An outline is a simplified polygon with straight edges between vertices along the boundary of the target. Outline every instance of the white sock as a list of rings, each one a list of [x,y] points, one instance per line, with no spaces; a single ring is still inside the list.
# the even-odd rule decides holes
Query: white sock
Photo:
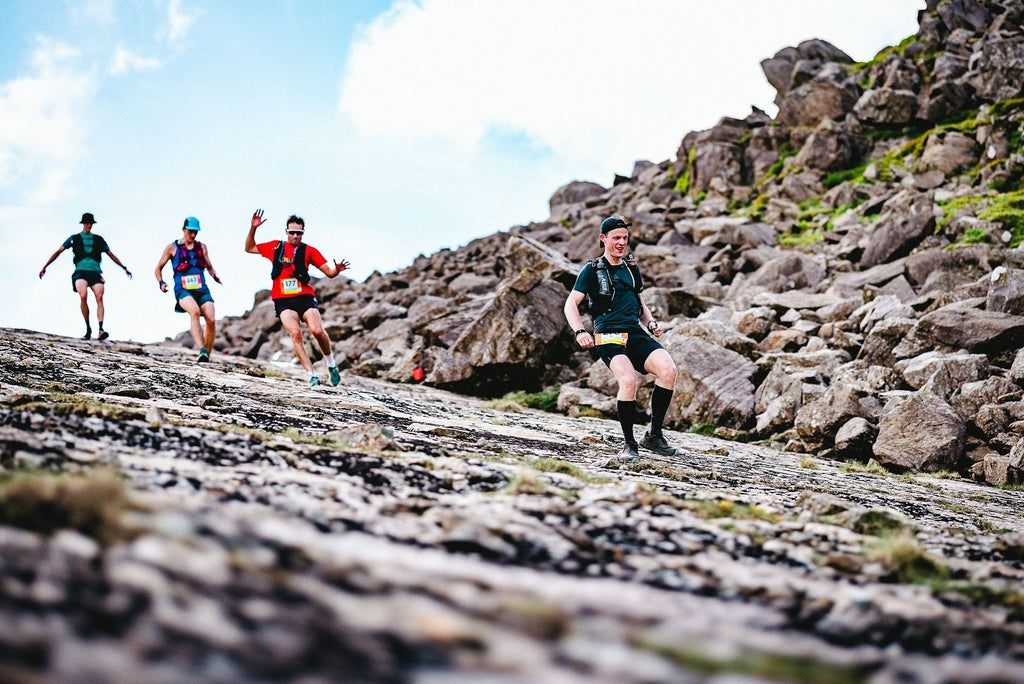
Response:
[[[311,369],[308,374],[310,379],[311,379],[316,376],[315,370],[313,370]]]
[[[333,352],[332,352],[326,357],[326,361],[329,368],[332,367],[336,366],[336,364]]]

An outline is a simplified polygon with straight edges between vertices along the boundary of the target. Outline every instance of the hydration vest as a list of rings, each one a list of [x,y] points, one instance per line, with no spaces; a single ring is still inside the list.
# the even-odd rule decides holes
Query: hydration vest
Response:
[[[293,265],[296,279],[303,285],[307,285],[310,280],[310,275],[308,271],[305,259],[306,246],[305,243],[300,243],[295,249],[292,265]],[[284,264],[283,258],[286,241],[280,241],[274,252],[271,279],[276,280],[283,270]]]
[[[77,264],[85,258],[91,258],[98,263],[102,257],[104,241],[98,236],[93,235],[91,251],[87,253],[85,250],[83,237],[81,233],[77,233],[72,238],[73,263]]]
[[[208,265],[205,259],[202,242],[195,241],[193,249],[188,249],[183,242],[176,241],[176,245],[177,251],[175,257],[175,264],[174,268],[175,272],[181,272],[193,267],[203,270],[207,269]]]
[[[595,270],[598,288],[596,293],[588,293],[592,315],[597,316],[609,310],[616,294],[613,280],[609,271],[610,265],[603,255],[589,262]],[[642,276],[633,254],[629,253],[624,259],[632,284],[632,290],[637,296],[639,301],[639,294],[644,290]]]

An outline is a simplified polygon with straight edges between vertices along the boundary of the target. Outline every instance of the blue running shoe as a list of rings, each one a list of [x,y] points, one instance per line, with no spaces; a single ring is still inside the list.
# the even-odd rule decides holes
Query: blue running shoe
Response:
[[[318,377],[313,375],[310,379],[309,383],[311,388],[314,388],[320,386],[320,381]]]
[[[332,386],[336,386],[340,384],[340,373],[336,365],[329,367],[330,382]]]

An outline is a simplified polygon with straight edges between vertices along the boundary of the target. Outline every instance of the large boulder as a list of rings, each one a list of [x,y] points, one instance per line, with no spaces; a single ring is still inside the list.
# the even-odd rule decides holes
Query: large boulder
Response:
[[[871,88],[864,92],[854,106],[854,111],[861,121],[882,125],[905,124],[911,121],[917,111],[918,105],[917,95],[914,91],[908,90],[888,88]]]
[[[903,191],[887,201],[861,258],[860,263],[861,268],[869,268],[904,256],[912,250],[934,226],[935,220],[933,209],[933,193],[918,193],[911,191]]]
[[[576,276],[577,267],[555,251],[523,235],[510,235],[508,239],[506,254],[509,276],[500,282],[493,298],[467,326],[451,346],[450,353],[432,356],[436,366],[428,369],[427,382],[476,394],[501,394],[516,388],[536,390],[552,380],[541,373],[556,351],[558,338],[567,336],[562,304]],[[460,362],[466,365],[461,370],[457,366]]]
[[[705,423],[745,430],[754,423],[755,387],[753,381],[757,373],[756,365],[738,353],[704,340],[677,333],[669,329],[661,341],[678,366],[676,396],[666,418],[668,425],[684,427]]]
[[[950,131],[943,134],[933,134],[928,136],[920,161],[921,168],[926,170],[933,169],[940,171],[948,175],[968,170],[977,164],[979,159],[981,150],[979,145],[974,138],[957,131]]]
[[[966,433],[966,424],[962,417],[945,401],[930,390],[923,389],[916,392],[895,397],[886,404],[878,429],[878,435],[873,446],[874,457],[881,464],[899,471],[928,472],[951,470],[957,468],[964,452]]]

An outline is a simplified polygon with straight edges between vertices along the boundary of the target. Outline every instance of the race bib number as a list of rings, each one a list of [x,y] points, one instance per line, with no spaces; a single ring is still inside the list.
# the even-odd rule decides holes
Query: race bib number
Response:
[[[597,333],[595,336],[595,342],[597,345],[610,344],[625,346],[627,343],[628,333],[623,332],[621,333]]]
[[[296,278],[286,278],[281,281],[281,290],[282,294],[290,295],[299,294],[302,290],[302,286]]]
[[[195,290],[200,289],[204,286],[201,274],[189,274],[182,276],[182,287],[187,290]]]

